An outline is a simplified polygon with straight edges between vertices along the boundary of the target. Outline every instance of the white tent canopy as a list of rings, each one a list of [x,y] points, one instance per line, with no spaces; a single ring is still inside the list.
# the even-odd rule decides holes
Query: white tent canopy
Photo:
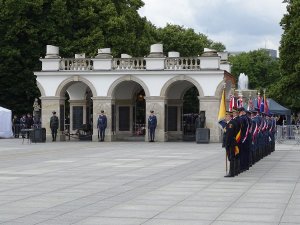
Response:
[[[13,137],[12,126],[12,114],[11,110],[4,108],[0,106],[0,138],[9,138]]]

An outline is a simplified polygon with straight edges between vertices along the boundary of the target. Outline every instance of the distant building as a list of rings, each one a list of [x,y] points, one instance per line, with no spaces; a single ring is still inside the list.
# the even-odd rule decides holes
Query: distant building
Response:
[[[273,58],[277,58],[277,50],[264,48],[260,48],[260,50],[265,50],[268,54],[269,56]]]
[[[271,57],[275,59],[277,58],[277,50],[264,48],[261,48],[257,50],[265,50],[268,54]],[[229,56],[237,56],[243,53],[249,53],[245,51],[230,51],[232,52],[228,52]]]
[[[244,51],[230,51],[229,54],[229,56],[237,56],[243,53],[247,53]]]

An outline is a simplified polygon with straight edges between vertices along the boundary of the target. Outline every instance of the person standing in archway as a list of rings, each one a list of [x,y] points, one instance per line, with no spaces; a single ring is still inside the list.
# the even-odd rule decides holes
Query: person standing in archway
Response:
[[[50,119],[50,125],[52,137],[52,141],[56,141],[57,134],[57,130],[59,126],[59,121],[55,111],[53,111],[52,114],[53,114],[51,118]]]
[[[154,116],[154,112],[152,109],[150,112],[150,115],[148,119],[148,123],[149,139],[150,139],[149,142],[154,142],[155,136],[155,131],[157,124],[157,119],[155,115]]]
[[[107,126],[107,118],[105,114],[104,116],[104,112],[102,109],[101,112],[98,118],[97,124],[98,132],[98,137],[99,141],[103,142],[105,137],[105,130]],[[99,135],[100,133],[100,137]]]

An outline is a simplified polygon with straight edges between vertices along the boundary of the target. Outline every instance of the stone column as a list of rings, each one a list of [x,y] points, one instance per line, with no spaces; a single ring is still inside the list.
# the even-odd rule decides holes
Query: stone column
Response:
[[[64,104],[65,98],[55,97],[57,96],[52,96],[50,97],[41,97],[41,117],[42,127],[45,128],[46,128],[46,139],[47,141],[51,141],[52,139],[50,125],[50,120],[53,111],[56,111],[56,114],[60,120],[60,105],[63,104]],[[58,140],[61,140],[61,136],[60,138],[61,133],[58,128]]]
[[[155,133],[155,141],[160,142],[164,142],[168,139],[166,138],[165,125],[165,106],[166,102],[165,98],[157,96],[153,97],[145,97],[146,103],[146,130],[145,141],[148,141],[148,118],[150,114],[150,110],[153,110],[157,118],[157,127]]]
[[[101,110],[104,110],[104,114],[106,115],[107,119],[107,127],[105,133],[105,142],[111,142],[112,140],[112,98],[110,97],[102,97],[98,96],[96,97],[92,97],[93,103],[93,136],[92,140],[94,141],[98,141],[98,136],[97,121]]]
[[[220,129],[218,123],[218,115],[220,102],[220,98],[217,98],[213,96],[209,96],[207,97],[198,97],[199,99],[200,111],[205,111],[206,120],[205,127],[210,129],[210,142],[220,142],[220,136],[221,134]]]

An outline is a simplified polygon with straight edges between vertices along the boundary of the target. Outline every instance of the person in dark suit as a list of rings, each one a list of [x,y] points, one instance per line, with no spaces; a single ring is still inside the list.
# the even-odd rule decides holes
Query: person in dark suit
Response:
[[[98,131],[98,135],[99,141],[103,142],[105,137],[105,130],[107,126],[107,118],[105,114],[104,115],[104,110],[101,110],[101,112],[98,118],[97,125]]]
[[[152,109],[150,112],[150,115],[148,119],[148,123],[149,139],[150,139],[149,142],[154,142],[155,136],[155,131],[157,124],[157,119],[155,115],[154,116],[154,112]]]

